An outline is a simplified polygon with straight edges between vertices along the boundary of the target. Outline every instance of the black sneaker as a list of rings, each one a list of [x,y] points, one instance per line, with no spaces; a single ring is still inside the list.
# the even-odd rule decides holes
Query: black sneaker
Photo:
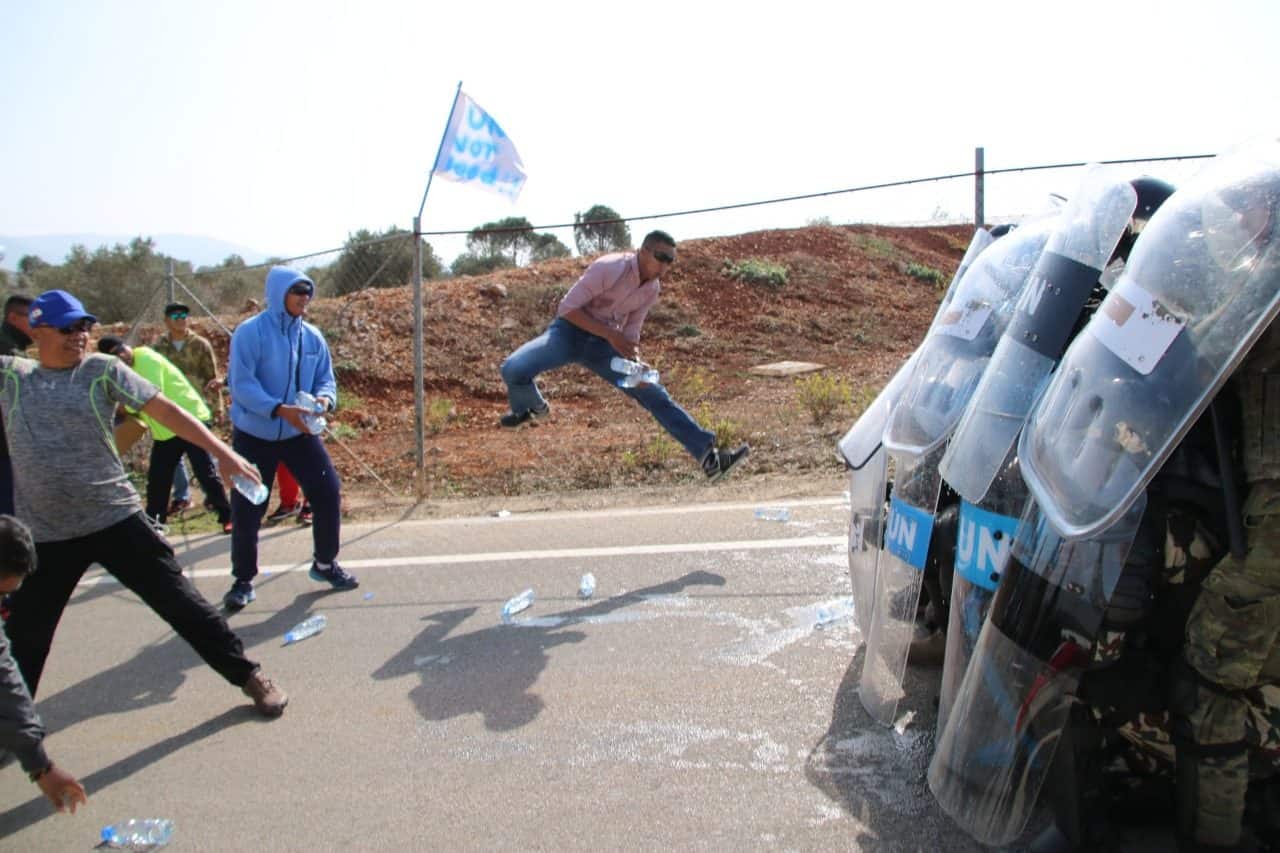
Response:
[[[286,519],[298,515],[302,507],[301,503],[288,506],[282,503],[275,510],[265,517],[264,523],[268,525],[274,525]]]
[[[502,427],[513,429],[518,427],[528,422],[539,419],[548,415],[550,410],[549,404],[539,409],[531,409],[521,413],[517,414],[513,412],[509,412],[500,417],[499,422]]]
[[[715,482],[725,476],[744,459],[749,455],[750,449],[749,445],[744,444],[733,450],[729,450],[722,448],[712,448],[703,459],[702,468],[707,477],[709,482]]]
[[[233,612],[241,610],[249,603],[255,600],[256,594],[250,581],[236,580],[231,589],[224,595],[223,602],[226,609]]]
[[[329,569],[320,569],[314,561],[309,572],[309,576],[312,580],[329,583],[336,590],[350,590],[359,587],[359,582],[355,577],[342,569],[337,562],[332,563]]]

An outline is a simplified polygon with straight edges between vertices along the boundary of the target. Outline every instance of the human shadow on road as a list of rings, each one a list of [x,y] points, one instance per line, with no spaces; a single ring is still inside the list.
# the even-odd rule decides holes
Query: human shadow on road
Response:
[[[37,696],[37,708],[49,731],[55,731],[97,716],[122,713],[174,701],[178,689],[186,680],[188,670],[206,665],[182,638],[172,633],[166,633],[163,638],[144,647],[133,657],[46,697]],[[229,624],[244,644],[248,658],[255,658],[248,650],[262,643],[280,640],[289,628],[306,618],[315,603],[331,593],[327,589],[298,595],[288,606],[255,623],[248,623],[234,616]],[[248,704],[247,700],[237,688],[227,685],[227,704]],[[154,619],[157,625],[165,625],[151,610],[135,598],[139,619]],[[51,657],[50,662],[56,664],[56,657]]]
[[[543,698],[531,689],[549,661],[549,651],[560,644],[581,642],[587,635],[573,627],[644,601],[647,597],[676,594],[691,586],[724,586],[723,576],[699,570],[673,580],[556,613],[512,620],[451,637],[451,633],[479,610],[474,606],[430,614],[422,619],[430,624],[405,648],[372,673],[375,679],[383,680],[418,673],[422,682],[408,694],[424,719],[440,721],[471,713],[481,714],[489,731],[509,731],[533,721],[545,705]]]
[[[188,746],[240,724],[261,720],[249,705],[229,709],[216,717],[208,719],[187,730],[145,747],[98,770],[79,778],[90,797],[110,786],[127,778],[149,766]],[[58,813],[43,796],[37,796],[20,805],[0,814],[0,840]]]

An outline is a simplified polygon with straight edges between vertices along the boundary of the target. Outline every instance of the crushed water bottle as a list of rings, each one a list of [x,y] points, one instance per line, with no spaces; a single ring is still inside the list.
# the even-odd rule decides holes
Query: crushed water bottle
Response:
[[[155,818],[141,819],[134,818],[106,826],[101,831],[101,841],[110,847],[134,850],[148,850],[165,845],[171,840],[175,826],[171,820]]]
[[[596,579],[592,573],[586,573],[581,576],[578,591],[578,595],[580,599],[590,599],[594,594],[596,587]]]
[[[295,626],[284,635],[284,644],[289,645],[299,642],[320,632],[327,626],[327,619],[324,614],[316,613]]]
[[[659,380],[659,374],[657,370],[645,364],[616,356],[611,359],[610,366],[616,372],[623,374],[623,378],[617,382],[620,387],[635,387],[641,384],[657,384]]]
[[[756,519],[767,521],[782,522],[784,523],[790,520],[791,514],[790,509],[786,507],[762,507],[756,509],[754,514]]]
[[[515,614],[526,609],[531,606],[534,600],[534,590],[529,588],[507,601],[502,608],[502,617],[504,621],[508,620]]]
[[[247,500],[256,505],[261,505],[267,500],[269,492],[268,488],[264,483],[254,481],[241,475],[232,475],[232,482],[234,486]]]
[[[309,414],[302,415],[302,420],[311,434],[318,435],[322,434],[327,426],[327,420],[323,415],[326,406],[309,393],[301,390],[297,394],[294,402],[295,406],[308,410]]]

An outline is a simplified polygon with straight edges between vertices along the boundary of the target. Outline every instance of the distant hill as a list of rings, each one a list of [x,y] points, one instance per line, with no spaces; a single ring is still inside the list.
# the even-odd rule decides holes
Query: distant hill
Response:
[[[0,261],[0,268],[16,270],[18,262],[23,256],[34,255],[51,264],[61,264],[72,247],[77,244],[83,245],[91,252],[101,246],[126,245],[139,235],[82,234],[56,234],[52,235],[20,236],[0,235],[0,244],[5,255]],[[183,234],[157,234],[150,235],[158,252],[175,259],[188,261],[197,266],[217,265],[231,254],[239,255],[249,264],[261,263],[270,256],[259,250],[213,238]]]

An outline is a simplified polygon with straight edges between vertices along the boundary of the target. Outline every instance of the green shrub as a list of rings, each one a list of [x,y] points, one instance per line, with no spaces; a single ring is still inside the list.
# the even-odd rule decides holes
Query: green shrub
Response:
[[[815,425],[821,425],[831,418],[841,407],[849,405],[852,400],[852,390],[846,381],[824,373],[818,372],[796,379],[795,386],[799,403],[807,412]]]
[[[662,467],[677,455],[679,446],[666,435],[658,434],[645,447],[643,455],[645,462],[653,467]]]
[[[940,286],[946,283],[946,276],[940,271],[934,268],[914,262],[906,264],[905,271],[907,275],[920,280]]]
[[[676,337],[697,337],[701,335],[701,331],[697,325],[692,323],[685,323],[676,328],[675,333]]]
[[[430,434],[437,434],[443,431],[451,418],[456,415],[453,401],[445,398],[431,398],[426,403],[424,410],[425,427]]]
[[[736,263],[725,261],[720,272],[727,277],[739,280],[749,284],[755,284],[775,289],[781,288],[787,283],[788,275],[788,269],[783,265],[760,259],[750,258]]]

